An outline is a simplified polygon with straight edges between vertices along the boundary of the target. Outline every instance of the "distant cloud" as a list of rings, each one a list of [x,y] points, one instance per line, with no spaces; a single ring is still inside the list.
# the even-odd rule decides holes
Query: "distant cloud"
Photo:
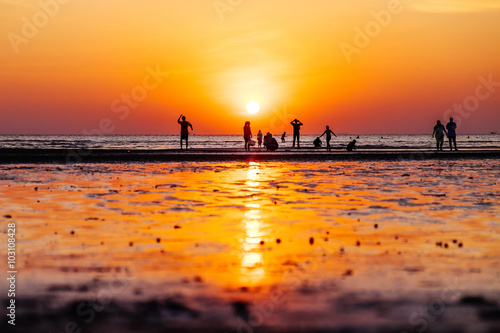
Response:
[[[500,1],[496,0],[473,0],[475,1],[467,0],[416,0],[411,5],[415,10],[424,12],[441,13],[457,13],[480,12],[500,11]]]

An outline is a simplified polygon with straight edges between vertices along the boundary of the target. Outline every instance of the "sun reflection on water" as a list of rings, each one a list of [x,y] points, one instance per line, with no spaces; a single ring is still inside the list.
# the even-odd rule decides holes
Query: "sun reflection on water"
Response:
[[[260,212],[261,205],[254,196],[250,195],[245,206],[248,210],[244,213],[244,217],[242,223],[245,233],[245,237],[242,241],[242,245],[241,274],[241,281],[248,284],[256,284],[264,278],[265,274],[263,253],[261,251],[260,244],[265,236],[264,226]],[[259,163],[250,161],[245,184],[247,191],[255,192],[260,190],[259,175]]]

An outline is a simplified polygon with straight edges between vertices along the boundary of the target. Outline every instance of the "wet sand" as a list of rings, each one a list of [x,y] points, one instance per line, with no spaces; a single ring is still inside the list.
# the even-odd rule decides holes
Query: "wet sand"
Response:
[[[5,235],[7,223],[16,222],[18,245],[18,331],[64,332],[66,325],[87,332],[419,332],[499,332],[500,325],[500,160],[428,160],[420,161],[335,161],[308,163],[256,162],[212,163],[208,162],[63,164],[0,164],[0,194],[2,227]],[[5,279],[0,279],[0,291],[8,288]],[[0,328],[11,331],[3,319]]]
[[[76,149],[13,149],[5,148],[0,150],[0,164],[11,163],[99,163],[122,162],[171,162],[192,161],[209,162],[290,161],[375,161],[379,160],[394,161],[426,160],[443,159],[449,160],[470,159],[500,159],[500,149],[466,149],[458,151],[451,151],[447,150],[441,151],[414,149],[389,150],[379,149],[359,149],[353,152],[337,149],[328,152],[324,149],[304,148],[299,149],[293,148],[269,152],[264,149],[256,148],[247,153],[242,149],[214,149],[164,150],[131,150],[97,149],[92,150]]]

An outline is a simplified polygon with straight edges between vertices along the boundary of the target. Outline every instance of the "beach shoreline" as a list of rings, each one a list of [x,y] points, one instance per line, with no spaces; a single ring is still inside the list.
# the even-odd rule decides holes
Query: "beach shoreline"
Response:
[[[296,161],[300,162],[315,161],[394,161],[435,160],[439,159],[448,160],[471,159],[500,159],[500,149],[466,149],[458,151],[440,151],[420,149],[387,150],[379,149],[362,149],[352,152],[338,149],[328,152],[323,149],[299,148],[268,152],[263,149],[255,149],[249,152],[237,148],[215,149],[193,149],[183,150],[175,149],[153,150],[97,149],[30,149],[2,148],[0,152],[0,164],[45,163],[94,163],[127,162],[209,162],[229,161],[240,162],[256,161],[260,162],[271,161]]]

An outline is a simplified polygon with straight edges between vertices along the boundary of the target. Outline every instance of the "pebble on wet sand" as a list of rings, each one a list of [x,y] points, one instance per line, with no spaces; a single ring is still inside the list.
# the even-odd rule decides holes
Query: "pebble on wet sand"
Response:
[[[348,270],[342,274],[344,275],[342,276],[351,276],[353,275],[353,271],[350,269]]]

